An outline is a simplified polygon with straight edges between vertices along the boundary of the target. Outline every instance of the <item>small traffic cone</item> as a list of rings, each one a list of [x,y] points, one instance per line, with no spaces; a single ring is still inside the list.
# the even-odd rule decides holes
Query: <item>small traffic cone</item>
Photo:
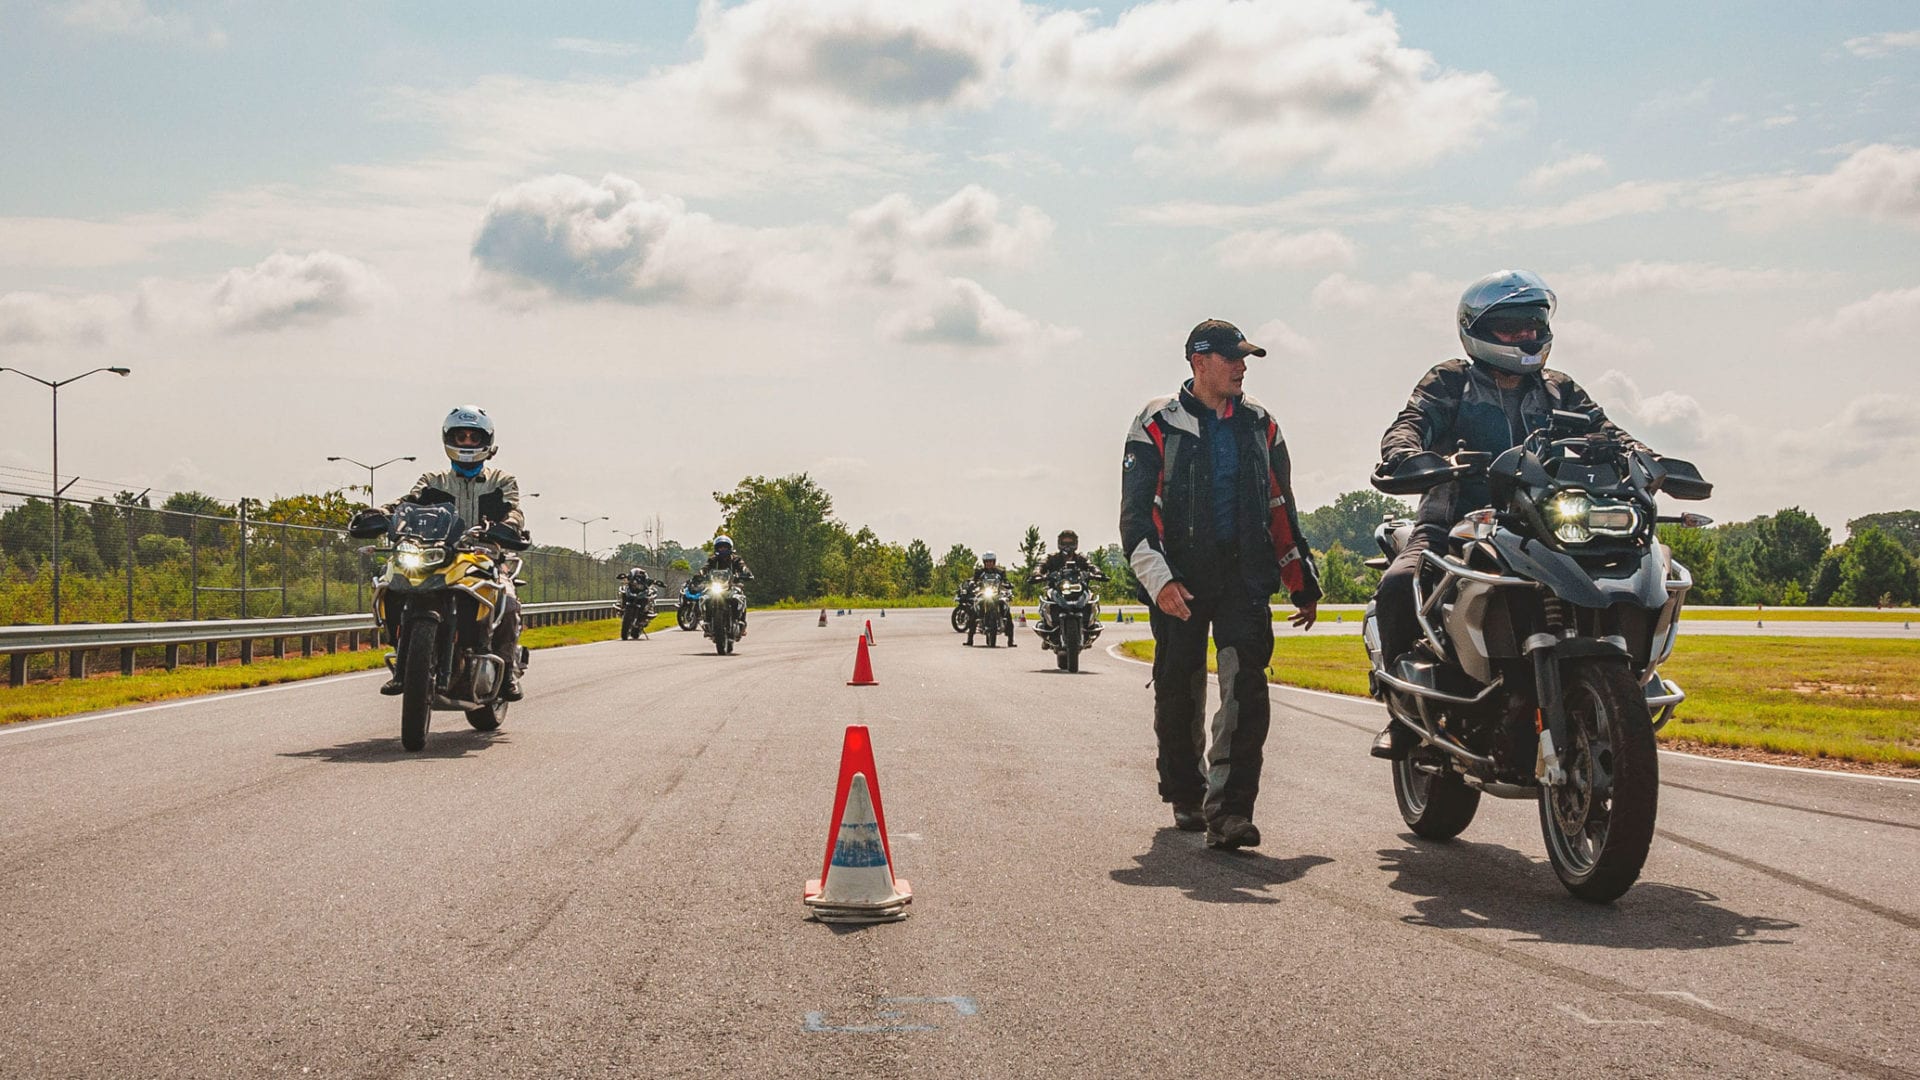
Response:
[[[912,895],[910,883],[893,875],[876,768],[868,729],[863,725],[850,725],[846,730],[827,850],[820,879],[806,881],[802,899],[817,920],[824,922],[859,923],[894,921],[907,917]]]
[[[1022,611],[1019,618],[1020,625],[1024,627],[1027,625],[1027,616],[1026,612]]]
[[[820,611],[818,626],[823,627],[827,626],[827,616],[826,609],[823,607]]]
[[[865,621],[865,643],[868,645],[877,645],[871,624],[871,619]]]
[[[877,681],[874,677],[869,652],[869,644],[867,638],[863,636],[858,638],[858,647],[853,675],[847,686],[862,686],[877,685]]]

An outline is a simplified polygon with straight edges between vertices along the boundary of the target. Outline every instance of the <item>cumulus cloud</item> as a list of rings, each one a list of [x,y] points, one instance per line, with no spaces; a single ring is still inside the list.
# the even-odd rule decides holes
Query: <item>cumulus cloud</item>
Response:
[[[1566,156],[1540,166],[1528,173],[1518,184],[1522,189],[1537,192],[1551,188],[1573,178],[1607,170],[1607,162],[1599,155],[1590,152]]]
[[[1022,93],[1074,116],[1106,117],[1150,140],[1141,155],[1175,166],[1196,160],[1267,171],[1316,162],[1339,172],[1376,172],[1419,166],[1472,143],[1496,121],[1506,96],[1492,74],[1444,71],[1429,53],[1402,45],[1392,16],[1357,0],[1305,0],[1284,4],[1237,0],[1154,0],[1126,10],[1112,26],[1096,26],[1085,12],[1061,12],[1041,22],[1014,62],[1014,78]]]
[[[1289,269],[1320,266],[1351,266],[1356,258],[1355,245],[1343,234],[1330,228],[1298,233],[1268,229],[1235,233],[1214,244],[1213,250],[1226,266],[1245,269]]]
[[[1855,150],[1828,174],[1789,174],[1732,181],[1707,188],[1701,196],[1707,208],[1732,213],[1746,224],[1764,227],[1845,214],[1920,228],[1920,148],[1875,144]]]
[[[1299,360],[1312,358],[1318,355],[1318,347],[1312,342],[1281,320],[1271,320],[1258,325],[1250,337],[1251,342],[1269,350],[1269,358]]]
[[[1824,475],[1888,463],[1904,470],[1920,450],[1920,397],[1881,393],[1858,397],[1847,403],[1832,419],[1816,427],[1780,432],[1775,438],[1781,469],[1795,476]]]
[[[1455,239],[1487,236],[1532,229],[1577,227],[1663,211],[1679,202],[1690,190],[1684,183],[1660,181],[1629,181],[1557,203],[1535,206],[1478,207],[1454,205],[1434,207],[1425,212],[1426,224]]]
[[[1322,188],[1297,192],[1279,199],[1253,204],[1216,203],[1190,200],[1175,200],[1153,205],[1128,208],[1121,213],[1122,220],[1143,224],[1176,227],[1232,228],[1255,223],[1286,224],[1316,223],[1333,218],[1357,222],[1378,222],[1393,219],[1394,211],[1362,206],[1369,194],[1355,188]]]
[[[1829,316],[1807,321],[1800,328],[1804,335],[1814,337],[1840,336],[1864,333],[1889,332],[1909,336],[1920,332],[1920,287],[1880,291],[1864,299],[1845,305]]]
[[[1619,370],[1610,369],[1585,386],[1612,420],[1658,452],[1681,456],[1698,451],[1735,435],[1737,421],[1730,417],[1712,417],[1695,397],[1670,390],[1645,395],[1636,381]]]
[[[1384,286],[1353,278],[1344,273],[1335,273],[1321,280],[1310,293],[1310,303],[1317,310],[1377,311],[1381,310],[1410,311],[1441,311],[1450,316],[1459,295],[1460,286],[1447,284],[1432,274],[1423,271],[1410,274],[1401,280]]]
[[[251,267],[229,269],[211,291],[209,306],[214,325],[230,332],[259,332],[320,323],[365,310],[387,293],[387,286],[369,266],[353,258],[322,250],[298,256],[279,251]]]
[[[1823,275],[1778,267],[1732,267],[1715,264],[1654,261],[1632,261],[1607,270],[1586,269],[1554,274],[1553,283],[1562,295],[1594,299],[1649,293],[1712,294],[1754,292],[1800,287],[1820,281]]]
[[[1891,31],[1851,38],[1844,41],[1844,47],[1855,56],[1866,58],[1877,58],[1902,50],[1920,48],[1920,31]]]
[[[45,342],[97,343],[105,340],[111,331],[128,317],[129,305],[125,299],[101,294],[59,294],[26,291],[0,294],[0,345],[15,345]]]
[[[216,27],[203,27],[189,15],[177,10],[156,10],[144,0],[72,0],[54,9],[60,21],[70,27],[103,34],[159,40],[185,41],[219,48],[226,44],[226,34]]]
[[[1047,242],[1053,233],[1053,221],[1033,207],[1022,207],[1004,221],[999,196],[977,185],[969,185],[924,212],[905,194],[894,194],[849,215],[849,229],[865,263],[861,276],[876,282],[894,282],[909,273],[909,265],[922,258],[974,260],[1001,265],[1017,265],[1029,261]]]
[[[951,345],[965,347],[1012,347],[1029,352],[1066,343],[1079,335],[1072,331],[1048,325],[1009,307],[973,280],[955,277],[932,289],[913,305],[882,320],[881,331],[888,338],[909,343]]]

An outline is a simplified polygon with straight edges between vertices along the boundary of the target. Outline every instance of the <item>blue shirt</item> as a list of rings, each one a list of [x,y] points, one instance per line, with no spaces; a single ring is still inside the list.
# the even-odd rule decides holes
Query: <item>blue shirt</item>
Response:
[[[1211,485],[1212,517],[1215,538],[1218,543],[1229,544],[1237,541],[1237,477],[1239,464],[1237,443],[1229,420],[1238,407],[1236,399],[1229,398],[1225,405],[1223,417],[1201,404],[1196,413],[1200,422],[1203,438],[1210,452],[1212,481]]]

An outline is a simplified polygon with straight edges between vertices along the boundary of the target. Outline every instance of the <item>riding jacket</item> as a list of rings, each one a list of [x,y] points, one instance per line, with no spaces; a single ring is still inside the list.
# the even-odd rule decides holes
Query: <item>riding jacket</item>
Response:
[[[739,555],[736,553],[724,558],[716,554],[709,557],[701,571],[702,576],[717,570],[727,570],[736,581],[747,581],[753,579],[753,574]]]
[[[1230,587],[1233,570],[1259,596],[1266,597],[1283,588],[1296,606],[1318,601],[1322,593],[1310,547],[1300,528],[1291,482],[1291,462],[1283,437],[1271,413],[1250,396],[1227,400],[1215,424],[1202,424],[1211,411],[1192,394],[1190,380],[1177,395],[1152,399],[1135,420],[1127,437],[1123,462],[1120,525],[1122,545],[1142,589],[1141,601],[1152,604],[1166,585],[1177,580],[1198,596],[1215,595]],[[1215,513],[1214,446],[1209,439],[1231,438],[1235,480],[1229,491],[1235,502],[1231,516]],[[1234,536],[1219,536],[1216,520],[1232,520]]]
[[[1056,551],[1048,556],[1036,570],[1032,580],[1043,580],[1052,574],[1064,570],[1070,565],[1090,574],[1100,573],[1085,555],[1076,552],[1071,555]]]
[[[414,499],[431,487],[453,495],[455,512],[469,528],[487,522],[505,523],[518,530],[524,530],[524,521],[520,508],[520,496],[517,481],[513,476],[493,467],[485,467],[474,477],[466,477],[451,469],[423,474],[405,498]]]
[[[1587,413],[1602,411],[1587,392],[1562,371],[1548,369],[1522,376],[1517,388],[1503,391],[1495,381],[1493,371],[1465,359],[1451,359],[1432,368],[1418,383],[1404,408],[1383,435],[1380,461],[1389,468],[1420,450],[1452,455],[1464,442],[1466,450],[1498,454],[1522,443],[1530,432],[1549,424],[1554,409]],[[1465,512],[1488,505],[1490,494],[1486,477],[1476,476],[1434,487],[1422,497],[1418,517],[1422,524],[1450,526]],[[1621,428],[1603,419],[1602,429],[1623,435]]]

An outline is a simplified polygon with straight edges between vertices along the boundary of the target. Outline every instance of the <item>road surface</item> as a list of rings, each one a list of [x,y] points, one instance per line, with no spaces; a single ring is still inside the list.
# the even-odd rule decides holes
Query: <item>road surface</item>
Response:
[[[963,648],[940,610],[875,617],[877,687],[848,688],[857,619],[762,612],[732,658],[680,633],[538,653],[523,701],[490,737],[440,713],[425,753],[398,750],[396,701],[374,694],[379,675],[358,675],[0,730],[0,1076],[1046,1076],[1919,1076],[1920,784],[1769,769],[1664,755],[1660,833],[1641,883],[1610,908],[1569,899],[1546,866],[1533,805],[1489,800],[1460,842],[1416,841],[1397,818],[1385,767],[1364,754],[1380,716],[1373,704],[1278,689],[1255,853],[1210,853],[1156,801],[1145,668],[1097,651],[1077,677],[1058,674],[1027,632],[1018,651]],[[823,858],[841,731],[855,721],[872,727],[897,869],[917,887],[912,919],[854,930],[806,922],[799,891]]]

